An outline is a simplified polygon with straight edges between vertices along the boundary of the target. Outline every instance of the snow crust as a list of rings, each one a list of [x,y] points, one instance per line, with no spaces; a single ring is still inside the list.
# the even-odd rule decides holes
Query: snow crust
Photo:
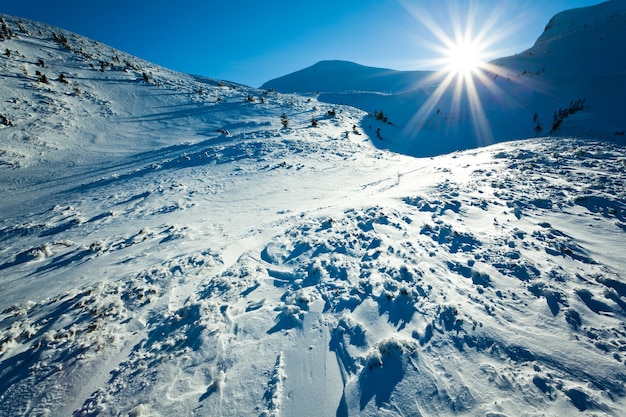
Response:
[[[326,104],[312,97],[257,90],[227,82],[175,73],[84,38],[38,23],[2,16],[14,35],[0,42],[12,54],[0,56],[0,112],[12,122],[0,130],[0,416],[138,416],[475,415],[479,416],[562,415],[623,415],[626,410],[626,260],[623,249],[626,226],[626,150],[622,144],[586,138],[536,138],[421,159],[378,149],[365,112],[354,107]]]

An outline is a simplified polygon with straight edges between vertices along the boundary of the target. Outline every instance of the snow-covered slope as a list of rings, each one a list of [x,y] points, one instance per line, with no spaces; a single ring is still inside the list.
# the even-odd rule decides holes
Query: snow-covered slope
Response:
[[[0,90],[3,99],[0,112],[11,126],[1,125],[0,164],[9,167],[58,164],[64,167],[68,166],[101,164],[107,166],[122,155],[151,150],[165,146],[178,145],[182,142],[220,139],[220,132],[227,131],[231,134],[253,129],[255,124],[266,126],[281,126],[280,116],[283,111],[291,118],[292,113],[310,121],[313,116],[323,118],[330,106],[317,105],[318,111],[314,112],[315,103],[306,103],[306,99],[276,95],[227,82],[173,72],[85,38],[48,26],[4,16],[8,28],[14,35],[0,42],[0,67],[3,77]],[[254,122],[247,122],[249,113],[255,115]],[[47,82],[41,82],[44,75]]]
[[[311,98],[267,92],[171,72],[83,38],[47,26],[3,16],[14,36],[0,42],[12,55],[0,57],[2,101],[0,113],[13,123],[0,129],[3,163],[0,175],[0,416],[148,416],[467,415],[492,416],[545,415],[623,415],[626,410],[626,262],[622,248],[626,227],[626,148],[584,139],[537,139],[503,144],[422,160],[373,148],[369,133],[358,128],[366,114],[355,108],[322,104]],[[49,83],[37,82],[35,70],[47,75]],[[52,38],[66,35],[70,50]],[[57,81],[63,72],[70,84]]]
[[[485,71],[487,82],[475,81],[480,105],[474,112],[465,97],[457,108],[454,98],[455,80],[437,101],[431,101],[447,74],[420,72],[392,72],[394,78],[388,87],[380,86],[376,89],[360,88],[361,80],[368,80],[370,74],[377,74],[376,82],[384,83],[383,73],[378,69],[342,64],[343,71],[335,71],[336,62],[321,62],[310,68],[264,83],[263,88],[274,88],[278,91],[306,93],[314,92],[321,101],[353,105],[368,112],[372,117],[363,121],[362,127],[373,133],[380,129],[378,146],[417,156],[430,156],[507,140],[550,134],[555,136],[592,135],[623,141],[624,124],[623,109],[626,97],[626,1],[613,0],[592,7],[570,10],[555,16],[532,48],[517,55],[492,61],[492,68]],[[372,116],[381,110],[388,119],[384,123]],[[314,83],[310,80],[318,73],[327,75]],[[480,124],[476,114],[484,115],[486,123]],[[571,108],[574,112],[564,117],[558,115],[559,109],[568,114]],[[396,79],[403,79],[402,88],[397,88]]]

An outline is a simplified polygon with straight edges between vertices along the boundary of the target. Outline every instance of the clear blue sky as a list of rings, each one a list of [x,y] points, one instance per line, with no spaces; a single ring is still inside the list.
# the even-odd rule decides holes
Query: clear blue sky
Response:
[[[415,16],[427,14],[445,29],[449,29],[450,9],[465,17],[470,0],[318,0],[314,1],[242,0],[175,1],[157,0],[146,1],[118,0],[89,1],[85,0],[0,0],[0,12],[51,24],[97,40],[147,60],[175,70],[238,82],[256,87],[273,78],[293,72],[325,59],[339,59],[352,61],[365,65],[405,70],[414,69],[432,69],[428,61],[434,53],[424,45],[436,39]],[[498,17],[492,31],[499,40],[491,58],[518,53],[531,46],[554,14],[562,10],[601,3],[601,0],[481,0],[475,2],[478,27],[489,17]],[[418,6],[426,13],[408,11]]]

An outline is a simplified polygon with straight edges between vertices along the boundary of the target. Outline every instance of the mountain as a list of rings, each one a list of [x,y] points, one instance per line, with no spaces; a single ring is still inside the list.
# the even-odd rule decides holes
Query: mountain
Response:
[[[280,92],[313,93],[320,101],[352,105],[369,113],[371,117],[363,120],[361,127],[373,133],[380,128],[378,146],[415,156],[431,156],[502,141],[546,135],[555,136],[583,135],[622,140],[626,127],[620,110],[626,100],[626,48],[623,41],[626,37],[626,1],[614,0],[590,7],[565,11],[554,17],[532,48],[514,56],[493,60],[483,72],[485,81],[476,80],[476,100],[468,100],[468,94],[459,102],[454,100],[455,80],[438,97],[438,88],[443,88],[447,73],[389,71],[341,63],[339,72],[335,61],[321,62],[307,69],[265,83],[262,88],[273,88]],[[374,113],[383,112],[388,122],[377,120]],[[376,88],[369,88],[369,79],[375,80]],[[316,73],[325,75],[313,83]],[[389,84],[385,85],[387,72],[391,75]]]
[[[0,49],[0,157],[0,416],[226,416],[475,415],[495,417],[526,415],[623,415],[626,410],[626,259],[622,253],[626,226],[626,147],[586,137],[538,138],[504,143],[427,158],[417,158],[377,148],[379,140],[366,124],[378,125],[358,108],[320,102],[314,97],[253,89],[230,82],[176,73],[59,28],[2,15]],[[563,126],[588,113],[570,115]]]
[[[321,92],[364,92],[387,93],[398,93],[413,89],[432,73],[427,71],[399,71],[388,69],[368,67],[346,61],[322,61],[310,67],[282,77],[266,82],[261,88],[267,89],[272,88],[284,92],[306,93],[314,91]]]

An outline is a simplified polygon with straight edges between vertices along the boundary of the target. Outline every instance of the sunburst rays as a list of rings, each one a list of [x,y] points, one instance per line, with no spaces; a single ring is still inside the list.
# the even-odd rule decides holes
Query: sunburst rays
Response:
[[[444,14],[435,17],[426,10],[412,3],[401,2],[407,11],[432,34],[432,40],[421,40],[422,44],[438,54],[439,58],[428,60],[427,65],[440,69],[422,83],[419,87],[430,86],[435,88],[413,116],[405,128],[405,135],[415,138],[424,127],[428,120],[444,108],[448,117],[447,132],[457,129],[460,122],[467,114],[479,146],[493,142],[492,130],[483,103],[484,94],[497,95],[503,93],[494,81],[499,76],[507,76],[507,69],[487,61],[496,57],[500,52],[496,46],[516,29],[514,25],[503,26],[502,21],[504,10],[496,8],[487,13],[480,10],[478,2],[474,2],[463,3],[463,7],[451,3]]]

